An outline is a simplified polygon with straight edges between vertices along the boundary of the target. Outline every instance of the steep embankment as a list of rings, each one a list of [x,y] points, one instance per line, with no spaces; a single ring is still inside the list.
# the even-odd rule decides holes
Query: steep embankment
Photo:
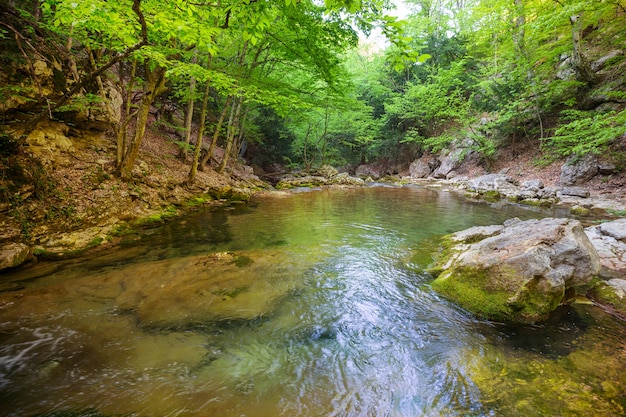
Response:
[[[208,167],[197,175],[192,185],[187,182],[189,163],[179,159],[179,148],[171,137],[160,132],[154,124],[148,131],[130,182],[124,182],[114,175],[115,145],[106,134],[84,134],[78,131],[71,132],[66,124],[48,121],[28,137],[27,144],[18,154],[2,158],[2,205],[0,209],[0,245],[19,242],[25,245],[18,248],[10,246],[11,252],[33,251],[38,256],[68,256],[75,252],[105,244],[128,228],[145,226],[181,214],[198,205],[247,200],[252,190],[265,185],[238,163],[228,175],[220,175]]]

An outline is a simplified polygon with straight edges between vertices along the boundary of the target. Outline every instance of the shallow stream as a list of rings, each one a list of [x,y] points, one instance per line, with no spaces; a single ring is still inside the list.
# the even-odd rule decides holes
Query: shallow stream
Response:
[[[413,187],[372,187],[363,189],[310,191],[287,196],[259,196],[246,206],[198,211],[180,220],[130,238],[120,246],[86,259],[40,264],[25,270],[0,275],[0,416],[256,416],[621,416],[626,408],[626,324],[585,303],[561,307],[548,322],[537,326],[511,326],[479,320],[431,291],[426,269],[442,235],[474,226],[500,223],[511,217],[529,218],[565,215],[560,213],[467,201],[453,193]]]

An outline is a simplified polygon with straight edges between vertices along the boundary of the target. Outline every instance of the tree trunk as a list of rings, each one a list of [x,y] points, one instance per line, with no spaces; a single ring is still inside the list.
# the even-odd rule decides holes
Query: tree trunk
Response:
[[[330,120],[330,115],[329,108],[330,107],[326,106],[325,111],[324,124],[324,128],[322,134],[320,138],[320,142],[322,143],[321,154],[321,166],[325,165],[326,161],[327,136],[329,122]]]
[[[200,122],[199,124],[197,137],[195,150],[191,168],[188,178],[188,183],[193,183],[196,177],[199,157],[202,149],[203,138],[205,126],[209,95],[210,95],[210,84],[207,80],[205,88],[202,105]]]
[[[135,134],[127,152],[125,153],[121,163],[117,170],[121,178],[128,181],[132,175],[132,170],[136,161],[145,132],[151,106],[155,98],[160,94],[166,90],[165,85],[165,77],[166,69],[159,66],[152,70],[146,68],[147,78],[144,87],[144,93],[138,108],[137,121]]]
[[[235,157],[239,157],[241,153],[244,141],[243,139],[245,132],[245,128],[248,114],[247,110],[241,119],[238,136],[235,142],[235,145],[233,154]]]
[[[576,77],[578,81],[582,81],[588,83],[593,83],[596,81],[596,77],[582,51],[582,16],[579,14],[577,15],[570,16],[570,19],[572,34],[573,49],[572,54],[572,65],[576,73]]]
[[[132,112],[132,101],[134,84],[134,80],[136,73],[137,61],[133,59],[132,63],[128,86],[123,92],[125,105],[124,111],[122,114],[122,119],[116,136],[117,146],[116,165],[117,167],[121,166],[127,146],[127,129],[130,122],[134,115]],[[122,67],[120,64],[119,79],[123,81]]]
[[[187,161],[187,153],[190,142],[192,121],[193,121],[193,115],[195,100],[194,100],[196,80],[193,76],[189,83],[189,99],[186,113],[184,145],[180,150],[180,157],[183,161]],[[197,50],[192,59],[192,63],[197,63]],[[205,118],[204,112],[201,117]],[[196,160],[196,167],[197,165],[197,158]],[[195,168],[193,168],[193,169],[195,173]]]
[[[305,172],[309,172],[312,165],[312,160],[309,160],[308,152],[308,148],[309,138],[311,134],[313,127],[311,122],[309,122],[308,125],[307,132],[305,136],[304,141],[302,155],[303,161],[305,165]]]
[[[243,97],[239,97],[231,110],[231,116],[229,120],[226,148],[225,148],[223,157],[217,171],[219,174],[223,173],[228,163],[230,155],[233,145],[235,136],[237,132],[237,126],[239,125],[239,121],[240,113],[243,101]]]
[[[199,164],[198,170],[203,171],[205,165],[209,160],[212,156],[214,148],[217,143],[221,129],[227,113],[232,96],[228,96],[221,114],[217,124],[215,128],[209,148],[207,152],[205,152]]]
[[[525,23],[526,23],[524,7],[523,0],[514,0],[516,13],[515,24],[513,35],[513,39],[515,47],[519,60],[523,60],[526,56],[525,39]]]

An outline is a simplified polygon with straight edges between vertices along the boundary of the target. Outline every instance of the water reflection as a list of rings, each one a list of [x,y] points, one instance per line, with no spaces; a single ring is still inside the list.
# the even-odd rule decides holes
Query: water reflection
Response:
[[[97,258],[61,263],[6,276],[6,280],[23,285],[23,290],[0,293],[0,416],[27,416],[62,410],[97,410],[89,415],[186,416],[416,416],[617,415],[623,414],[626,382],[626,326],[584,304],[563,308],[548,324],[532,327],[510,327],[480,321],[429,291],[430,278],[423,271],[440,235],[475,225],[497,223],[511,217],[546,216],[544,212],[466,202],[451,193],[405,187],[338,191],[324,190],[282,198],[259,198],[247,207],[198,213],[149,233]]]

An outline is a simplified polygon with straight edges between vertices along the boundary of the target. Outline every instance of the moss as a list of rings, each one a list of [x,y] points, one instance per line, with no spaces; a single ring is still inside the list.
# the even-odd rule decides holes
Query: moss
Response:
[[[109,239],[99,236],[94,238],[90,241],[83,247],[75,249],[65,251],[57,252],[52,252],[40,247],[33,250],[33,255],[42,260],[56,260],[74,258],[84,255],[88,251],[100,245]]]
[[[441,238],[439,244],[439,252],[433,254],[434,263],[429,267],[425,271],[437,278],[444,270],[444,266],[459,250],[454,248],[456,243],[453,239],[451,233],[450,235],[446,235]]]
[[[591,211],[587,208],[577,205],[573,206],[569,209],[569,210],[572,215],[585,217],[590,215]]]
[[[133,222],[133,225],[143,227],[151,226],[156,224],[160,224],[175,217],[179,214],[177,209],[173,205],[169,205],[163,210],[155,214],[145,217],[139,219]]]
[[[618,210],[608,209],[606,210],[607,214],[618,217],[626,217],[626,210]]]
[[[518,280],[518,272],[513,268],[501,264],[488,269],[466,266],[453,266],[447,270],[440,270],[438,278],[433,281],[431,285],[433,289],[479,317],[495,321],[515,323],[533,323],[544,320],[548,317],[550,312],[557,308],[564,295],[553,297],[548,296],[549,291],[543,291],[534,287],[542,285],[543,281],[537,280],[531,282],[517,294],[506,289],[510,288],[510,283]]]
[[[511,295],[504,291],[496,290],[486,291],[487,272],[476,268],[462,267],[452,269],[444,272],[431,284],[433,289],[473,313],[481,317],[492,320],[508,322],[513,321],[514,313],[507,301]]]
[[[489,191],[485,191],[482,195],[482,198],[486,201],[490,202],[494,202],[499,201],[502,197],[501,193],[496,190],[487,190]]]
[[[249,289],[249,286],[245,285],[246,286],[240,286],[235,288],[223,289],[213,291],[213,294],[223,298],[223,299],[230,298],[235,298],[241,293]]]
[[[617,294],[616,290],[603,281],[600,281],[590,289],[588,293],[589,297],[598,303],[610,308],[612,310],[619,316],[626,318],[626,297],[621,297]]]
[[[519,349],[504,349],[492,346],[483,346],[468,349],[463,356],[474,358],[467,372],[480,391],[483,403],[491,410],[497,410],[497,415],[534,416],[611,416],[624,415],[624,406],[623,393],[626,386],[626,378],[620,375],[623,368],[621,355],[615,353],[614,345],[604,342],[601,327],[580,334],[576,341],[576,349],[568,355],[556,358],[548,358],[541,353]]]
[[[84,410],[78,410],[80,411],[71,410],[53,411],[48,413],[42,414],[36,414],[31,417],[107,417],[107,415],[101,413],[95,409],[86,409]],[[124,414],[122,415],[117,415],[117,417],[129,417],[133,414]]]
[[[556,309],[565,297],[565,290],[553,298],[549,296],[550,292],[549,289],[536,288],[542,285],[546,285],[544,279],[535,279],[525,286],[524,290],[513,306],[517,310],[515,311],[516,321],[528,323],[532,323],[547,319],[550,313]]]
[[[242,255],[236,255],[233,260],[233,264],[239,267],[243,267],[251,265],[253,261],[250,257]]]

